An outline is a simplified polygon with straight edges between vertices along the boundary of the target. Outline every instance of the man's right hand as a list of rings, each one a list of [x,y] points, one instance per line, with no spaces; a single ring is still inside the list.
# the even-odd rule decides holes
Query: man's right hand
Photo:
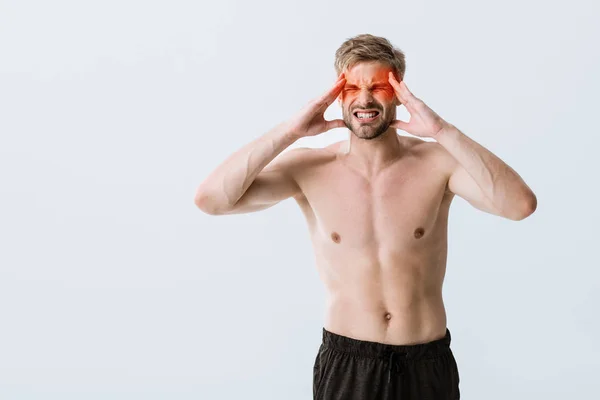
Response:
[[[328,121],[324,119],[324,113],[329,106],[333,103],[342,90],[346,81],[344,73],[341,73],[336,82],[327,92],[318,98],[312,100],[299,112],[286,123],[290,132],[293,132],[295,136],[299,138],[309,136],[314,136],[332,129],[345,126],[344,120],[339,119]]]
[[[291,119],[280,123],[265,134],[255,139],[231,155],[224,161],[201,183],[196,192],[194,201],[197,207],[209,214],[216,215],[257,211],[270,207],[286,198],[298,195],[302,190],[293,177],[293,172],[302,162],[302,156],[308,149],[293,149],[267,167],[270,162],[296,139],[305,136],[313,136],[331,129],[345,126],[343,120],[325,121],[324,112],[340,93],[346,81],[342,73],[333,87],[320,97],[313,100]]]

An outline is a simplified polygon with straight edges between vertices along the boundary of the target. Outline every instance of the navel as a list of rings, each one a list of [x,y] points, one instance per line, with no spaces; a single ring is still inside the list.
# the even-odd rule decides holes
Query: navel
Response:
[[[422,237],[423,236],[425,231],[424,230],[422,227],[418,227],[414,232],[414,237],[418,239]]]
[[[331,239],[336,243],[340,243],[341,242],[341,238],[339,234],[337,232],[333,232],[331,235]]]
[[[385,313],[384,318],[389,321],[391,319],[391,315],[388,311],[388,313]]]

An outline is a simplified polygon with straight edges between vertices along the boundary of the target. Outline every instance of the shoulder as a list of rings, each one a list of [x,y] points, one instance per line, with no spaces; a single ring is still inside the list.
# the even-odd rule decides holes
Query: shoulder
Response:
[[[420,145],[419,149],[423,154],[422,160],[427,164],[429,170],[433,171],[445,184],[444,194],[449,194],[451,199],[454,195],[449,188],[449,183],[452,176],[457,168],[460,164],[457,161],[442,145],[436,141],[423,141]]]
[[[296,147],[296,148],[288,149],[281,153],[272,161],[271,165],[269,165],[270,169],[275,168],[282,168],[292,174],[296,174],[297,172],[304,171],[308,168],[326,161],[331,158],[331,154],[323,148]]]
[[[459,164],[456,160],[441,144],[436,141],[430,140],[425,140],[418,138],[410,138],[413,145],[410,149],[413,156],[422,167],[434,174],[440,181],[445,183],[445,192],[449,192],[448,186],[449,180]]]
[[[417,141],[412,148],[415,153],[423,157],[423,159],[433,163],[437,166],[451,171],[457,163],[453,156],[439,143],[435,141],[426,140],[415,138],[410,139]]]

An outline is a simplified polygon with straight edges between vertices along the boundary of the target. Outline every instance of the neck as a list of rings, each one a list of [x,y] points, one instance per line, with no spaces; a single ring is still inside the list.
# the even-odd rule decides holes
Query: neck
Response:
[[[357,137],[353,132],[349,131],[350,137],[349,144],[350,148],[345,150],[347,151],[345,157],[359,167],[369,176],[373,176],[404,154],[405,148],[401,139],[394,128],[390,128],[376,138],[368,140]]]

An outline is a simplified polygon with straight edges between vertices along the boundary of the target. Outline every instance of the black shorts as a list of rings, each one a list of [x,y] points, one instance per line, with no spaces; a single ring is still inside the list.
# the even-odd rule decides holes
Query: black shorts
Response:
[[[317,400],[340,399],[338,400],[415,399],[455,400],[460,399],[458,366],[450,347],[451,336],[448,327],[443,338],[425,343],[409,345],[392,345],[355,339],[330,332],[323,328],[323,340],[315,360],[313,376],[313,398]]]

